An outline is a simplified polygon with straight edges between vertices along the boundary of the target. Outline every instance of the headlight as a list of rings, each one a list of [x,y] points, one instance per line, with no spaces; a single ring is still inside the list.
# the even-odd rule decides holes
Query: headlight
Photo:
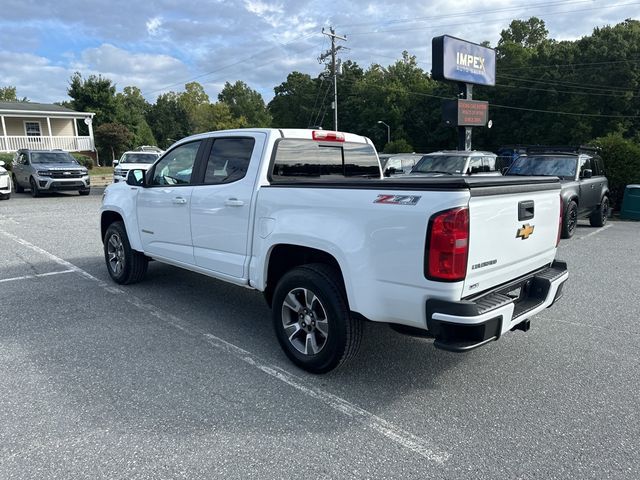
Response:
[[[47,171],[37,171],[37,174],[40,176],[51,176],[52,174],[51,172]]]
[[[120,175],[122,175],[122,170],[120,169],[114,169],[114,175],[122,176]]]
[[[88,170],[84,169],[79,172],[83,175],[87,175],[88,174]]]

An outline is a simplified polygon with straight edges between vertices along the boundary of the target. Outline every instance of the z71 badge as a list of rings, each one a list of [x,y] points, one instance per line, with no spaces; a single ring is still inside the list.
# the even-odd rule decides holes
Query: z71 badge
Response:
[[[398,205],[416,205],[422,196],[404,195],[378,195],[373,203],[389,204]]]

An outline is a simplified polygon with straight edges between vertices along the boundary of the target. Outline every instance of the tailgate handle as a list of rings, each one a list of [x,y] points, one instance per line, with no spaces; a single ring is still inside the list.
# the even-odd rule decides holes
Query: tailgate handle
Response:
[[[518,203],[518,220],[521,221],[532,219],[534,216],[534,201],[530,200],[526,201],[522,201]]]

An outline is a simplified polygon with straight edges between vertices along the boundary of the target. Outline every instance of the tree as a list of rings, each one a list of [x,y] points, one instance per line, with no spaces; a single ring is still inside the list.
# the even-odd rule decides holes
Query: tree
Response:
[[[498,45],[499,48],[505,44],[510,43],[517,44],[525,48],[536,48],[547,40],[548,31],[544,21],[536,17],[531,17],[527,20],[513,20],[508,28],[501,31],[500,38]]]
[[[85,80],[79,72],[75,72],[71,79],[67,93],[72,100],[71,105],[73,109],[82,112],[92,112],[96,114],[94,118],[94,124],[98,126],[104,123],[110,123],[115,121],[117,116],[116,87],[110,79],[100,76],[92,75]]]
[[[25,96],[21,99],[17,99],[17,91],[15,86],[8,86],[6,87],[0,87],[0,101],[7,102],[27,102],[29,101]]]
[[[147,121],[159,146],[163,148],[166,148],[176,141],[187,136],[191,133],[190,125],[190,121],[186,111],[179,99],[179,94],[172,92],[159,95],[155,104],[151,106],[146,116]]]
[[[274,88],[275,96],[268,105],[268,109],[273,119],[273,125],[282,128],[306,128],[310,126],[309,122],[315,112],[313,107],[315,99],[320,88],[321,84],[320,80],[314,81],[309,75],[294,71],[288,75],[286,81]]]
[[[139,88],[132,86],[128,86],[124,88],[122,93],[116,94],[117,114],[117,121],[127,127],[133,135],[132,142],[133,145],[155,145],[156,141],[152,132],[145,118],[151,107],[142,94]]]
[[[230,129],[242,128],[247,126],[245,117],[235,117],[226,103],[219,102],[214,104],[210,103],[199,106],[198,111],[195,128],[192,133],[201,133],[210,131]]]
[[[188,126],[187,131],[193,134],[196,130],[197,118],[200,114],[200,110],[202,106],[209,105],[210,101],[208,96],[204,90],[203,86],[197,82],[191,82],[186,84],[185,85],[185,91],[178,94],[178,102],[179,104],[186,114],[188,121]]]
[[[271,117],[268,111],[261,95],[242,81],[238,81],[233,84],[226,82],[224,87],[218,96],[218,100],[227,105],[232,115],[237,118],[245,117],[247,127],[269,127],[271,124]]]
[[[103,150],[110,150],[112,159],[112,161],[116,159],[116,154],[119,154],[128,148],[133,136],[126,126],[118,123],[106,123],[99,126],[95,129],[95,142],[99,149]]]

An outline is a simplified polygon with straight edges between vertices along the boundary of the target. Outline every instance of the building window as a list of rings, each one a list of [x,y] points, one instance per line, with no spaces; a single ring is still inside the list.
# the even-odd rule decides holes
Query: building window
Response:
[[[40,122],[24,122],[26,136],[31,137],[41,137],[41,129]]]

